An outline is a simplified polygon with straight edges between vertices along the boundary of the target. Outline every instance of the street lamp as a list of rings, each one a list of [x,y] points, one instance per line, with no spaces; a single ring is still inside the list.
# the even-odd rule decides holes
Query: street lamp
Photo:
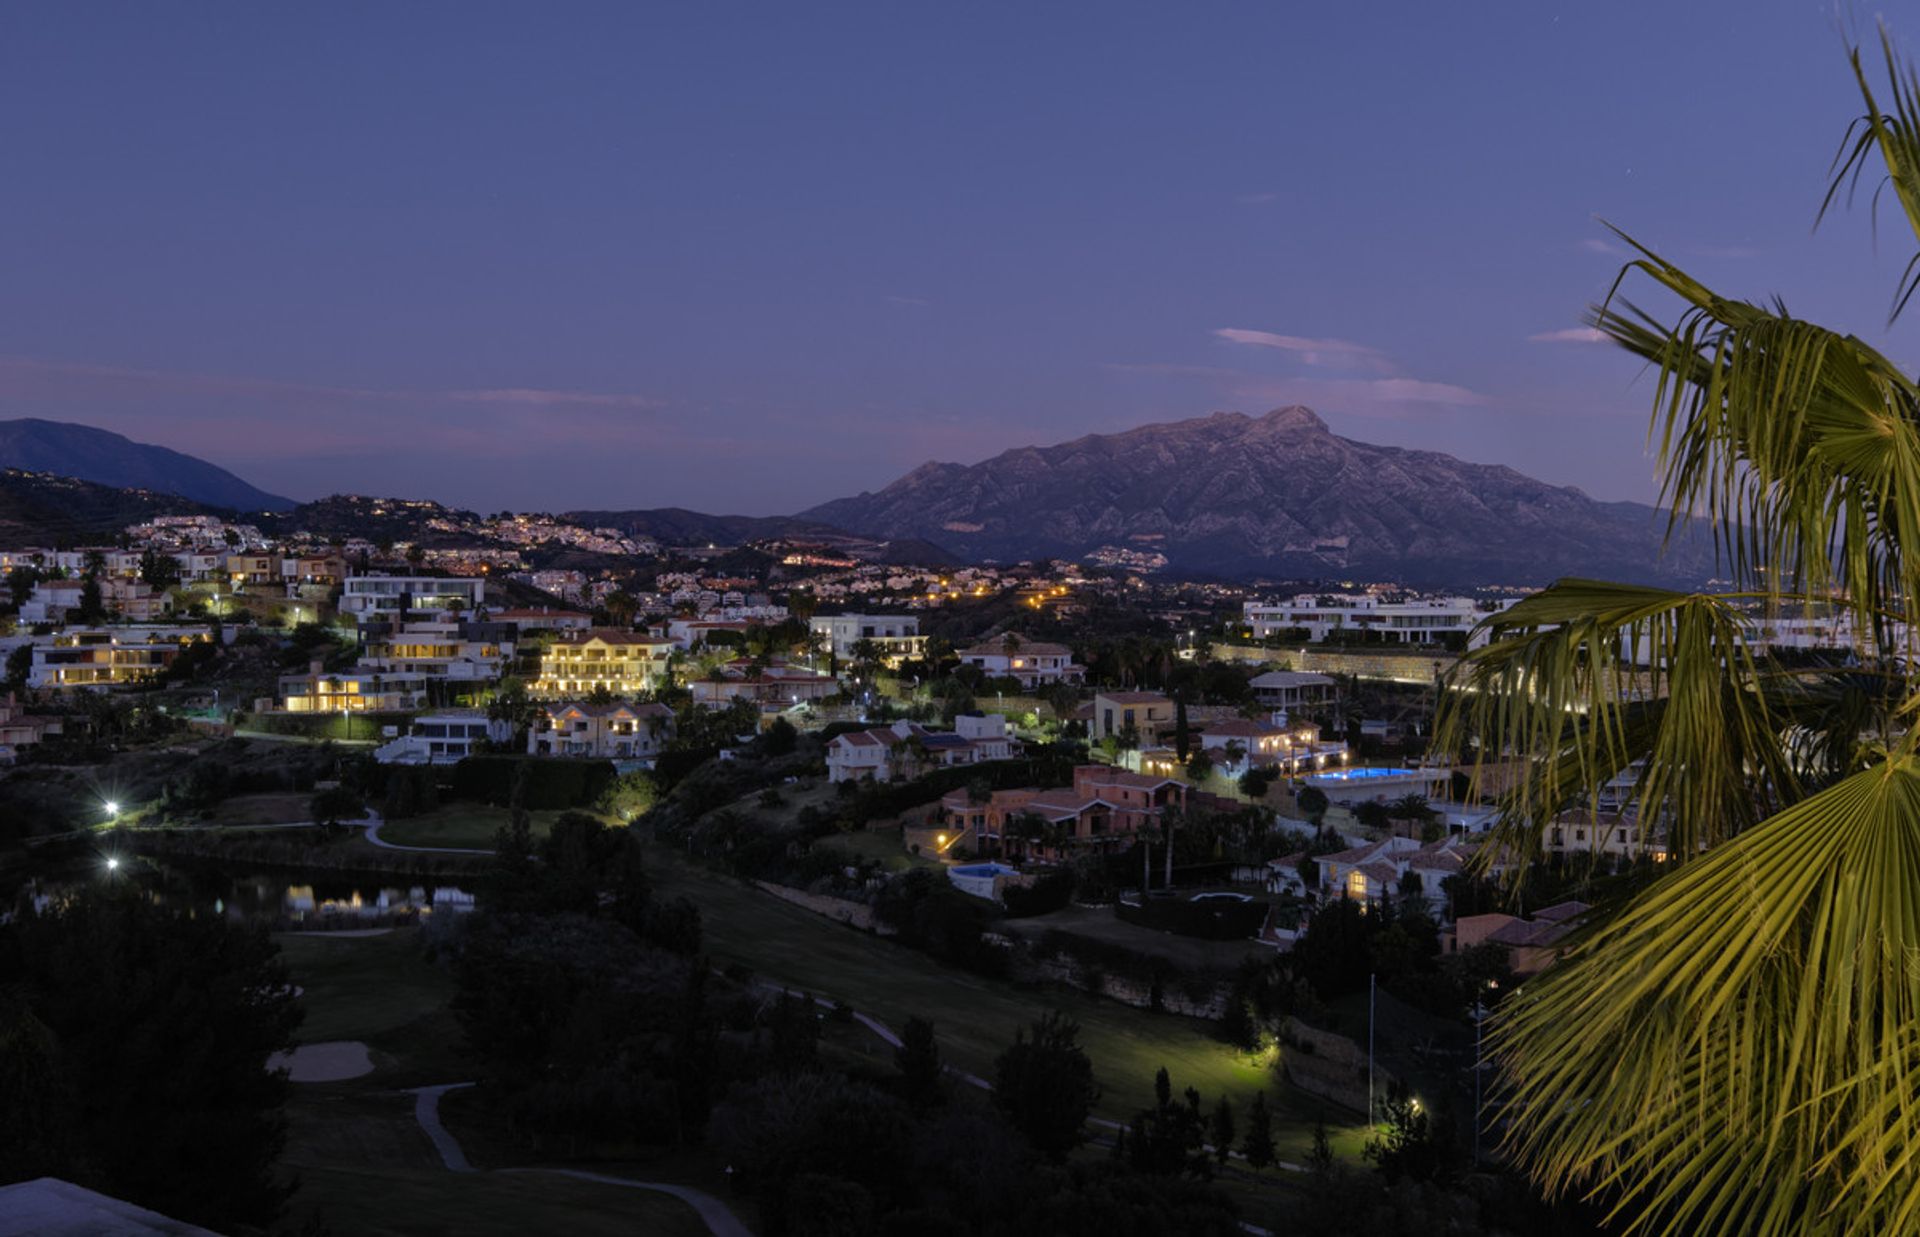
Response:
[[[117,801],[108,800],[103,803],[103,807],[110,819],[117,820],[120,810],[120,806]]]

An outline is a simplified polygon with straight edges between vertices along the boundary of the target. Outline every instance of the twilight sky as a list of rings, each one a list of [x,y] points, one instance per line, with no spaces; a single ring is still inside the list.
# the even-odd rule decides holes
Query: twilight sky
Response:
[[[1563,339],[1621,261],[1594,218],[1605,215],[1731,295],[1784,295],[1794,312],[1857,332],[1908,361],[1914,316],[1887,333],[1884,315],[1912,239],[1888,209],[1876,255],[1864,203],[1811,232],[1830,157],[1857,105],[1831,3],[1776,0],[1558,5],[1535,0],[1219,4],[621,3],[71,3],[0,7],[0,415],[78,420],[201,455],[296,499],[343,491],[431,497],[481,510],[667,506],[771,514],[882,485],[927,458],[975,461],[1006,448],[1220,411],[1308,402],[1343,435],[1501,463],[1608,498],[1653,497],[1644,444],[1650,385],[1630,357]],[[1908,48],[1920,42],[1919,10],[1895,20]]]

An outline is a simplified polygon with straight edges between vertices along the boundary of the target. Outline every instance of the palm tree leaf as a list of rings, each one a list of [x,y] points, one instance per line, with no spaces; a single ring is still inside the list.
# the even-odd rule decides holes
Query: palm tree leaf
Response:
[[[1695,515],[1709,520],[1726,563],[1740,584],[1784,595],[1845,596],[1856,611],[1862,632],[1886,633],[1886,615],[1920,584],[1920,573],[1901,551],[1902,538],[1920,525],[1920,391],[1891,361],[1862,341],[1751,303],[1720,296],[1623,233],[1641,254],[1621,274],[1643,273],[1687,305],[1676,324],[1666,328],[1630,302],[1611,297],[1588,314],[1593,326],[1658,369],[1653,426],[1672,532]]]
[[[1561,810],[1591,804],[1606,783],[1638,760],[1647,764],[1622,805],[1636,808],[1643,823],[1665,822],[1671,853],[1687,858],[1757,822],[1769,800],[1787,803],[1799,797],[1799,777],[1783,746],[1744,633],[1744,614],[1727,598],[1640,586],[1566,579],[1494,616],[1484,625],[1492,639],[1452,669],[1435,738],[1436,750],[1472,750],[1475,790],[1486,788],[1493,769],[1520,773],[1500,795],[1503,810],[1491,854],[1528,858],[1540,853],[1542,828]]]
[[[1508,1149],[1550,1192],[1580,1192],[1610,1202],[1630,1232],[1673,1234],[1860,1234],[1908,1231],[1920,1200],[1920,951],[1920,764],[1903,754],[1844,779],[1656,883],[1502,1008],[1492,1033],[1493,1052],[1504,1068],[1502,1102],[1515,1122]]]

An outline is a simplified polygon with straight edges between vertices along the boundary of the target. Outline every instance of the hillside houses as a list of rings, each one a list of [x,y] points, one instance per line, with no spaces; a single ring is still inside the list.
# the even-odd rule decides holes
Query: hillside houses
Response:
[[[670,640],[612,628],[593,628],[583,633],[573,632],[555,640],[542,651],[539,673],[531,688],[534,695],[555,699],[568,699],[603,692],[618,696],[644,693],[666,683],[669,661],[677,646]]]
[[[1014,678],[1025,689],[1055,683],[1083,681],[1086,667],[1074,663],[1071,650],[1064,645],[1027,640],[1014,632],[986,640],[958,653],[961,663],[978,669],[988,676]]]
[[[941,835],[948,839],[947,844],[975,854],[1054,862],[1082,849],[1122,849],[1133,844],[1134,835],[1158,822],[1169,808],[1185,810],[1198,793],[1177,779],[1140,774],[1103,765],[1076,766],[1070,786],[1058,788],[1020,788],[994,791],[982,802],[965,789],[947,793],[940,802]]]
[[[529,728],[526,751],[533,755],[596,758],[651,763],[673,738],[676,718],[673,710],[657,702],[640,703],[567,701],[543,707]]]
[[[858,779],[886,781],[915,776],[932,768],[958,766],[1011,758],[1019,751],[1019,743],[1011,736],[1004,718],[997,715],[963,714],[956,717],[953,731],[936,730],[904,720],[885,728],[849,732],[835,736],[827,745],[826,762],[831,783]]]

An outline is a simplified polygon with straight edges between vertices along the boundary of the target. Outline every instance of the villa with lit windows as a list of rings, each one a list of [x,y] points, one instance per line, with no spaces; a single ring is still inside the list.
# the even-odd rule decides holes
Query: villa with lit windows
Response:
[[[972,647],[960,651],[958,655],[962,663],[979,669],[989,676],[1015,678],[1026,690],[1044,684],[1082,681],[1086,668],[1073,662],[1071,650],[1064,645],[1026,640],[1013,632],[987,639]]]
[[[668,706],[655,702],[632,704],[571,701],[542,708],[529,729],[527,751],[531,755],[581,757],[651,762],[674,736],[675,713]]]
[[[360,659],[360,669],[366,672],[411,675],[457,682],[484,682],[498,678],[514,646],[489,637],[499,630],[494,624],[474,624],[461,621],[410,621],[390,630],[379,628],[369,634],[366,654]]]
[[[264,702],[277,711],[291,713],[331,713],[409,711],[420,708],[425,703],[426,681],[423,675],[387,673],[362,669],[349,672],[326,672],[321,662],[314,661],[307,673],[280,676],[276,702]]]
[[[1363,903],[1378,903],[1411,891],[1416,887],[1436,916],[1447,919],[1448,897],[1443,884],[1449,877],[1460,874],[1478,842],[1457,833],[1431,843],[1396,836],[1315,858],[1322,895],[1329,898],[1346,898]],[[1410,872],[1417,880],[1406,880]]]
[[[629,696],[667,685],[669,661],[677,646],[671,640],[612,628],[596,628],[583,633],[572,633],[555,640],[542,651],[539,675],[530,688],[535,695],[547,698],[570,699],[604,691],[616,696]]]
[[[110,628],[76,628],[33,644],[27,682],[30,688],[101,688],[150,680],[160,675],[189,644],[211,640],[210,632],[202,626],[130,626]]]

